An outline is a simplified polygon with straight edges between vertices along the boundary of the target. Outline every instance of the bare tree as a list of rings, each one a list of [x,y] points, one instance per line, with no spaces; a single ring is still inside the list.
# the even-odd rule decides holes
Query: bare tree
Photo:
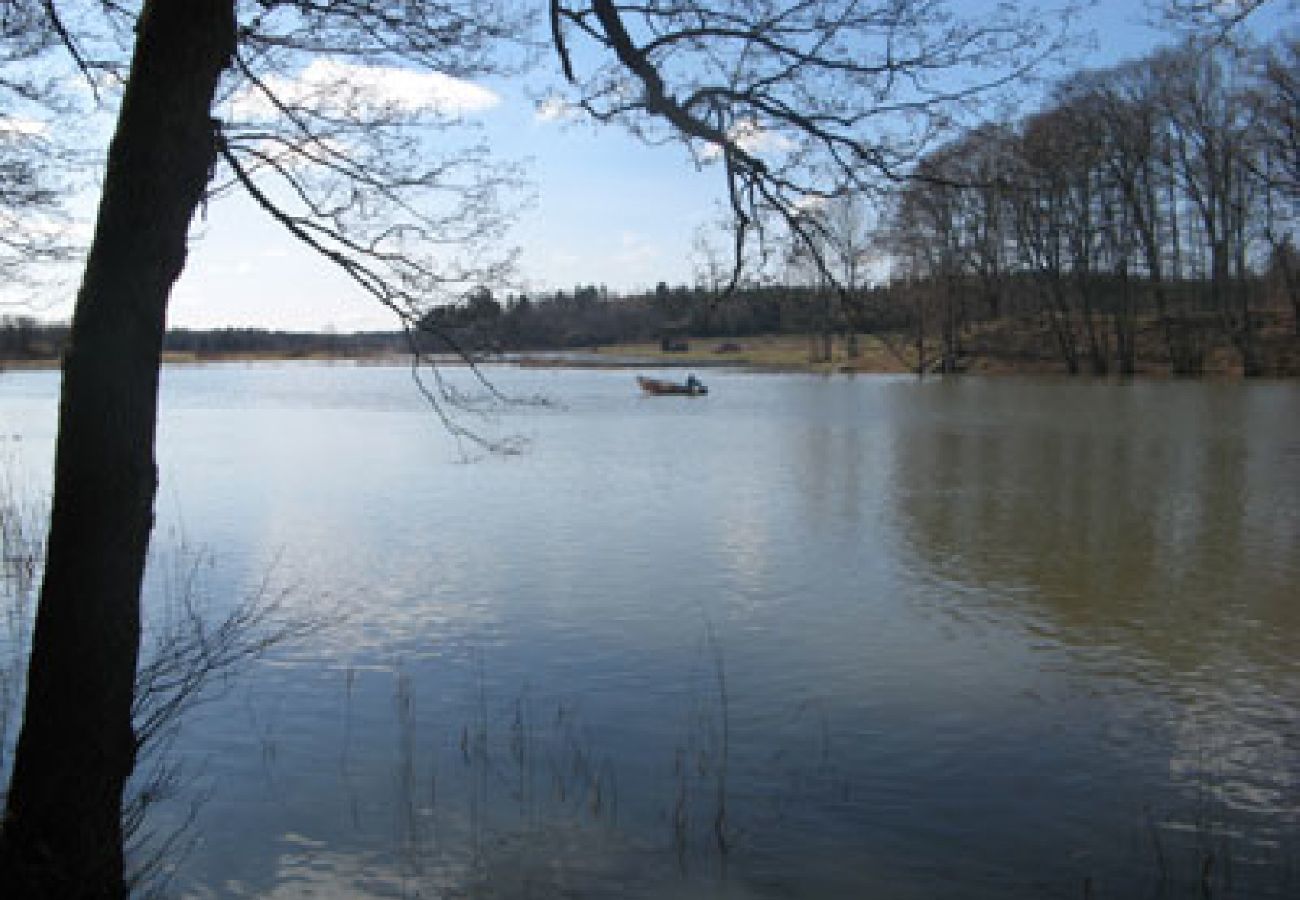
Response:
[[[973,108],[999,91],[1028,77],[1046,59],[1068,43],[1074,8],[1068,3],[1051,18],[1003,3],[991,14],[962,16],[940,0],[829,0],[790,4],[775,0],[692,0],[640,3],[611,0],[551,0],[551,25],[563,71],[578,93],[577,103],[598,121],[622,123],[646,139],[683,141],[699,163],[718,162],[724,170],[731,212],[737,220],[731,284],[737,283],[747,239],[765,240],[764,223],[777,221],[800,243],[845,302],[850,299],[819,248],[817,218],[805,215],[808,205],[848,194],[878,194],[886,183],[903,179],[922,154]]]
[[[1253,192],[1250,103],[1245,102],[1244,73],[1237,59],[1224,53],[1204,52],[1196,44],[1188,44],[1182,52],[1170,58],[1160,94],[1171,137],[1173,167],[1180,189],[1193,208],[1200,244],[1208,259],[1199,274],[1208,280],[1209,307],[1236,346],[1245,375],[1260,375],[1261,369],[1248,269],[1249,224],[1258,196]]]
[[[1173,374],[1197,375],[1203,366],[1204,349],[1199,331],[1188,321],[1184,310],[1171,299],[1167,283],[1171,268],[1177,270],[1178,208],[1167,187],[1174,179],[1172,144],[1161,100],[1166,69],[1177,65],[1174,51],[1166,51],[1153,58],[1077,78],[1066,93],[1086,103],[1091,111],[1090,127],[1103,146],[1101,162],[1105,180],[1118,207],[1108,213],[1114,227],[1107,233],[1115,258],[1125,314],[1132,314],[1130,275],[1143,278],[1144,291],[1150,294]],[[1131,369],[1132,343],[1121,328],[1121,368]]]
[[[1192,40],[1114,69],[1076,74],[1057,88],[1044,109],[1011,126],[984,125],[926,154],[894,208],[895,250],[912,280],[905,297],[914,308],[921,349],[925,327],[938,332],[944,369],[962,353],[961,340],[977,316],[998,315],[1001,298],[971,312],[970,298],[1006,290],[1012,298],[1030,291],[1067,371],[1135,371],[1138,344],[1150,307],[1173,374],[1200,374],[1212,343],[1222,336],[1236,350],[1244,373],[1255,374],[1284,359],[1273,354],[1261,290],[1266,269],[1295,305],[1292,241],[1296,222],[1294,50],[1286,38],[1259,57]]]
[[[803,288],[811,298],[811,325],[808,335],[808,360],[812,363],[832,363],[834,355],[833,336],[841,322],[843,305],[832,288],[830,251],[826,229],[825,212],[820,203],[803,211],[794,224],[802,231],[803,237],[791,234],[783,255],[784,283],[789,287]]]
[[[368,0],[323,4],[307,0],[145,0],[141,3],[46,1],[5,5],[3,11],[22,10],[58,37],[64,56],[109,101],[114,82],[123,87],[92,241],[65,354],[52,512],[28,676],[28,691],[0,837],[0,888],[9,897],[123,897],[122,792],[138,753],[132,722],[140,631],[139,594],[153,517],[156,403],[162,334],[170,289],[184,267],[189,224],[201,203],[238,185],[297,238],[317,250],[410,325],[411,307],[429,294],[469,282],[477,267],[456,265],[438,249],[495,233],[489,202],[502,180],[484,174],[479,150],[441,159],[414,134],[435,120],[448,121],[447,110],[389,102],[367,87],[410,72],[465,79],[494,69],[494,44],[514,34],[514,20],[498,7]]]
[[[927,352],[927,331],[937,320],[940,343],[938,369],[946,374],[957,371],[961,354],[959,309],[962,279],[966,258],[962,244],[960,207],[962,188],[959,182],[957,157],[948,147],[928,155],[918,166],[918,178],[899,192],[893,223],[892,248],[902,261],[903,272],[913,284],[907,295],[913,306],[916,331],[916,372],[923,375],[930,367]]]
[[[38,2],[9,2],[0,9],[0,275],[11,289],[16,281],[29,279],[34,263],[64,260],[71,250],[61,209],[68,182],[63,168],[69,164],[68,153],[54,138],[52,120],[67,109],[56,80],[40,76],[37,62],[58,39]]]
[[[869,269],[880,244],[876,237],[877,229],[876,207],[860,194],[846,193],[834,197],[818,209],[821,220],[817,230],[821,232],[825,247],[824,257],[850,302],[842,304],[837,316],[844,331],[845,355],[852,360],[861,354],[857,336],[860,329],[860,292],[865,286]]]
[[[921,330],[937,324],[940,371],[960,371],[967,351],[966,340],[977,322],[1016,316],[1012,275],[1026,263],[1017,240],[1025,224],[1023,200],[1035,184],[1036,171],[1024,158],[1025,141],[1010,126],[990,123],[968,131],[926,156],[916,169],[914,180],[899,191],[892,224],[892,246],[915,285],[907,292]],[[924,346],[925,338],[920,335],[918,346]]]
[[[1295,233],[1300,227],[1300,38],[1293,36],[1281,40],[1263,54],[1257,82],[1252,93],[1256,111],[1252,133],[1257,142],[1257,173],[1266,194],[1262,233],[1270,246],[1271,261],[1292,308],[1293,332],[1300,337],[1300,271],[1297,267]]]
[[[1059,223],[1070,274],[1070,284],[1078,304],[1081,328],[1091,374],[1104,375],[1109,371],[1111,356],[1109,323],[1101,316],[1097,278],[1103,251],[1105,204],[1105,185],[1101,162],[1106,150],[1094,126],[1095,112],[1088,98],[1061,98],[1040,124],[1059,132],[1056,143],[1059,153],[1054,177],[1048,178],[1059,186],[1063,217]],[[1039,159],[1040,172],[1045,160]]]
[[[1146,0],[1157,22],[1185,31],[1205,36],[1215,42],[1230,42],[1246,22],[1265,8],[1296,9],[1296,0]]]
[[[1291,200],[1300,200],[1300,36],[1292,35],[1280,39],[1264,53],[1257,88],[1262,108],[1260,122],[1264,152],[1270,163],[1267,173],[1269,184]]]
[[[1016,172],[1015,136],[1011,129],[997,123],[986,123],[962,137],[949,155],[953,164],[960,163],[964,173],[959,177],[966,186],[960,197],[962,243],[969,267],[978,281],[978,294],[982,305],[979,314],[997,317],[1006,307],[1001,293],[1006,289],[1011,239],[1005,200],[1007,191]]]

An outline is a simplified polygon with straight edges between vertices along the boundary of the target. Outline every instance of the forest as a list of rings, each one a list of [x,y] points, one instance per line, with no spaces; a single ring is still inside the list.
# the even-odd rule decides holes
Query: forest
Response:
[[[502,304],[482,290],[458,306],[434,310],[424,323],[473,348],[518,349],[592,346],[684,335],[823,334],[822,357],[830,359],[835,334],[851,358],[859,334],[888,335],[913,347],[911,362],[918,370],[963,371],[972,357],[993,357],[1010,366],[1050,364],[1070,374],[1235,371],[1248,376],[1300,373],[1300,264],[1295,237],[1300,211],[1300,42],[1293,35],[1251,52],[1187,43],[1108,69],[1077,73],[1056,85],[1047,104],[1033,114],[968,130],[920,158],[912,177],[878,196],[836,195],[804,211],[809,244],[767,249],[745,280],[724,287],[716,251],[702,238],[695,284],[618,297],[592,285],[536,298],[512,294]]]
[[[912,177],[874,195],[838,194],[804,211],[807,244],[763,245],[734,284],[725,277],[727,224],[697,235],[696,282],[622,294],[594,284],[532,293],[479,286],[419,317],[414,345],[402,330],[351,334],[271,331],[248,328],[168,331],[163,348],[176,354],[360,355],[411,351],[499,353],[595,347],[696,337],[821,334],[820,361],[854,356],[858,335],[883,335],[917,371],[965,372],[977,360],[994,361],[1002,371],[1053,369],[1074,374],[1237,372],[1248,376],[1300,374],[1300,258],[1295,235],[1300,208],[1300,39],[1288,35],[1261,49],[1175,45],[1113,68],[1077,73],[1055,85],[1041,110],[970,129],[921,157]],[[23,316],[0,317],[0,359],[57,358],[68,328]]]

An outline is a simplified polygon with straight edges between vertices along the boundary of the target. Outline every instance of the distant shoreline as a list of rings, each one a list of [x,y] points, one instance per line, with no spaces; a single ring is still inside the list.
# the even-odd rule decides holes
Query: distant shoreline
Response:
[[[570,349],[519,351],[481,356],[473,361],[481,365],[514,365],[523,368],[583,369],[728,368],[759,372],[822,374],[916,374],[916,347],[906,336],[859,335],[856,353],[850,353],[841,335],[835,335],[829,360],[824,357],[825,344],[822,336],[796,335],[771,335],[735,338],[718,337],[688,340],[685,349],[665,350],[657,343],[635,343]],[[297,362],[346,363],[361,365],[410,365],[410,355],[391,351],[338,352],[325,350],[283,352],[260,350],[256,351],[168,351],[163,354],[164,366]],[[1009,352],[998,346],[961,356],[959,373],[982,375],[1067,375],[1065,367],[1057,357]],[[1208,357],[1203,375],[1215,378],[1241,377],[1240,366],[1225,349]],[[48,370],[60,368],[59,356],[0,358],[0,370]],[[1134,374],[1143,377],[1170,377],[1166,360],[1138,357]],[[1298,353],[1289,355],[1268,377],[1294,378],[1299,375]],[[465,360],[453,354],[436,354],[436,363],[449,366],[466,365]],[[936,372],[937,348],[926,347],[927,371]]]

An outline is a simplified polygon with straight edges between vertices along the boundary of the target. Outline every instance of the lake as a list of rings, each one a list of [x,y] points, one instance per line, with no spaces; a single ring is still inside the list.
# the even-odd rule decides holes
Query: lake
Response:
[[[176,797],[153,807],[155,843],[195,816],[169,856],[169,893],[184,897],[590,897],[789,898],[1292,897],[1300,890],[1300,385],[1289,383],[834,377],[707,371],[708,398],[640,397],[630,371],[488,369],[507,396],[550,400],[457,419],[485,435],[525,439],[520,455],[487,455],[449,435],[402,367],[289,363],[166,368],[161,392],[158,517],[146,605],[154,623],[184,595],[197,597],[213,617],[256,592],[282,597],[289,615],[325,615],[326,627],[271,651],[189,716],[166,754],[183,772]],[[58,383],[55,372],[0,374],[0,461],[14,490],[31,497],[47,490]],[[449,382],[475,392],[465,370],[447,371]]]

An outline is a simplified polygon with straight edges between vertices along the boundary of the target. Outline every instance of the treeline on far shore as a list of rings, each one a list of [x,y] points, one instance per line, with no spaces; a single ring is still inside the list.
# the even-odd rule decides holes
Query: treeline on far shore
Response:
[[[283,331],[246,328],[168,330],[163,352],[180,359],[358,357],[428,353],[471,353],[479,358],[536,351],[589,350],[633,343],[682,350],[695,338],[709,348],[730,340],[776,335],[810,336],[808,363],[852,365],[862,338],[875,336],[891,349],[896,366],[916,371],[1071,371],[1061,347],[1059,318],[1041,304],[1041,285],[1031,277],[1010,277],[999,284],[999,303],[987,303],[987,282],[949,277],[942,279],[912,279],[846,293],[823,286],[773,285],[744,287],[725,297],[710,289],[660,284],[652,291],[622,295],[594,285],[533,295],[511,294],[500,300],[482,289],[461,304],[431,310],[413,335],[399,329],[351,333]],[[1092,328],[1107,331],[1116,316],[1124,316],[1137,372],[1182,374],[1168,352],[1168,306],[1179,309],[1178,328],[1195,331],[1206,373],[1242,372],[1231,329],[1216,311],[1210,284],[1197,280],[1165,281],[1160,302],[1138,284],[1097,279]],[[1259,375],[1300,375],[1300,332],[1287,290],[1276,271],[1265,271],[1237,287],[1252,294]],[[68,326],[20,316],[0,317],[0,361],[58,359],[66,343]],[[935,299],[967,296],[955,339],[947,303]]]
[[[495,354],[639,344],[680,351],[694,336],[718,347],[758,335],[809,335],[809,364],[863,370],[875,364],[860,357],[862,335],[889,350],[890,366],[915,371],[1054,371],[1100,375],[1136,373],[1300,376],[1300,35],[1291,31],[1266,45],[1246,49],[1189,41],[1110,68],[1074,73],[1048,91],[1040,109],[983,123],[928,148],[904,180],[878,195],[835,192],[809,204],[785,245],[779,228],[757,259],[743,259],[746,279],[732,292],[719,291],[733,264],[702,235],[696,287],[659,284],[650,290],[622,295],[594,285],[533,294],[498,294],[484,287],[390,331],[343,334],[246,329],[170,330],[163,347],[174,358],[360,356],[417,352]],[[67,327],[20,317],[0,317],[0,360],[57,359],[66,343]],[[733,240],[723,227],[719,246],[754,246]]]
[[[165,354],[198,358],[236,356],[279,358],[322,356],[366,356],[409,351],[409,342],[400,330],[348,333],[269,330],[254,328],[169,329],[164,338],[163,350]],[[42,361],[57,360],[65,349],[69,332],[67,322],[43,322],[29,316],[0,316],[0,361]]]
[[[822,292],[807,287],[755,287],[742,289],[725,299],[706,289],[660,283],[653,291],[622,295],[594,285],[531,295],[511,294],[499,300],[486,288],[473,293],[461,304],[432,308],[409,333],[401,329],[346,333],[269,330],[253,328],[169,329],[162,345],[166,354],[198,357],[248,356],[255,357],[366,356],[412,352],[494,354],[593,348],[628,343],[688,341],[692,337],[804,334],[823,331],[825,317]],[[68,337],[68,324],[43,322],[29,316],[0,316],[0,360],[51,360],[61,356]],[[860,295],[875,311],[864,324],[873,330],[903,328],[908,320],[883,299],[888,291],[868,291]]]

